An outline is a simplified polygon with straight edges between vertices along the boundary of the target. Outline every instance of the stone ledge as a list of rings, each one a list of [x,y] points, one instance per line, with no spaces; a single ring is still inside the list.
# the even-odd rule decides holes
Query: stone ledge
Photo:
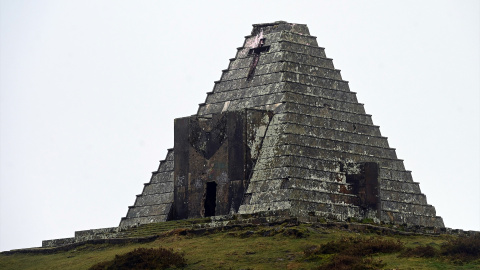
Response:
[[[331,220],[326,220],[322,222],[316,221],[312,221],[322,217],[308,217],[294,218],[290,217],[288,210],[281,210],[277,211],[269,211],[252,214],[238,214],[223,216],[215,216],[210,218],[210,221],[197,223],[193,222],[187,226],[180,226],[177,228],[190,228],[186,233],[200,234],[204,232],[213,232],[216,230],[226,230],[239,227],[264,225],[271,226],[287,223],[293,225],[306,224],[310,224],[315,227],[334,228],[363,232],[376,232],[389,234],[408,235],[439,235],[444,234],[460,236],[465,236],[480,235],[480,231],[465,231],[461,229],[443,228],[432,227],[399,225],[383,224],[368,224],[352,222],[342,222]],[[162,235],[153,235],[153,236],[130,238],[126,237],[122,238],[115,238],[93,239],[75,242],[56,247],[43,247],[19,249],[1,252],[8,255],[21,253],[26,254],[50,254],[61,251],[67,251],[85,244],[106,244],[145,243],[158,239]],[[64,239],[45,240],[48,241],[64,241],[71,238],[62,238]],[[97,229],[91,231],[98,231],[115,229],[115,227],[111,228]]]
[[[83,241],[72,243],[66,245],[55,247],[43,247],[23,249],[19,249],[8,251],[0,252],[3,254],[9,255],[22,253],[25,254],[52,254],[61,251],[67,251],[86,244],[111,244],[116,245],[114,244],[137,243],[144,243],[151,242],[157,239],[160,236],[148,236],[150,237],[132,238],[122,238],[100,239],[96,239]]]
[[[226,94],[230,93],[234,94],[237,93],[238,89],[237,90],[225,91],[213,93],[206,98],[208,99],[212,99],[216,101],[209,101],[200,106],[211,105],[216,105],[221,104],[221,106],[228,101],[233,102],[238,101],[247,100],[247,102],[252,102],[248,99],[263,97],[265,96],[278,95],[292,94],[312,98],[322,99],[334,102],[342,103],[348,105],[364,106],[362,103],[358,103],[343,101],[336,99],[328,97],[314,95],[301,93],[296,93],[292,90],[283,90],[280,92],[270,92],[263,94],[258,94],[246,95],[239,97],[235,98],[229,97],[217,97],[221,94]],[[331,110],[358,115],[363,115],[372,116],[363,112],[359,112],[344,110],[336,108],[328,108]],[[318,108],[318,106],[314,106],[306,103],[302,103],[294,101],[286,101],[292,103],[304,105]],[[331,119],[333,118],[328,118],[317,115],[311,115],[313,117],[327,119]],[[375,125],[360,124],[361,125],[371,127],[379,127]],[[296,113],[294,113],[298,115],[311,116],[306,114]],[[335,121],[347,122],[348,121],[337,120]],[[257,91],[251,90],[252,94]],[[250,89],[249,87],[244,89]]]

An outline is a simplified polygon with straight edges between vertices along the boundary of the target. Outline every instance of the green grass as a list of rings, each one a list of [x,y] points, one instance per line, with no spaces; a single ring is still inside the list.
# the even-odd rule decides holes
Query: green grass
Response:
[[[414,248],[418,246],[430,245],[438,249],[453,237],[445,235],[437,236],[421,236],[377,235],[373,233],[358,233],[337,229],[329,229],[303,224],[296,226],[288,226],[284,224],[273,226],[256,226],[237,228],[198,235],[184,230],[177,229],[162,233],[158,239],[152,242],[139,244],[110,245],[106,244],[84,245],[68,251],[64,251],[53,254],[0,254],[0,269],[86,269],[98,263],[113,260],[115,256],[125,254],[137,248],[166,248],[183,254],[187,262],[186,269],[315,269],[330,262],[336,254],[318,254],[313,257],[305,253],[313,246],[321,247],[328,243],[345,239],[374,238],[383,241],[401,242],[405,248]],[[442,257],[427,258],[405,257],[400,257],[401,251],[390,251],[385,253],[379,252],[363,257],[381,261],[385,269],[480,269],[480,259],[467,262],[452,261]],[[139,230],[134,235],[147,235],[155,232]]]

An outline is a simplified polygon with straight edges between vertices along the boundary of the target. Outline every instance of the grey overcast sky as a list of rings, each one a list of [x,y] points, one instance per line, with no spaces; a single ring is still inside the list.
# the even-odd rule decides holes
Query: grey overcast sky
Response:
[[[225,68],[252,29],[252,24],[282,20],[306,24],[343,76],[380,129],[413,176],[448,227],[480,231],[480,55],[480,0],[327,1],[249,1],[108,1],[47,1],[0,0],[0,250],[40,246],[42,240],[74,236],[74,231],[117,226],[158,165],[173,145],[173,119],[194,114]]]

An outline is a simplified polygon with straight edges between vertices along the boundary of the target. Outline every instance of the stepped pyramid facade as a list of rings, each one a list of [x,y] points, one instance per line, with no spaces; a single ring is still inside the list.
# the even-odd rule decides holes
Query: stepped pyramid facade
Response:
[[[425,196],[395,153],[365,110],[333,64],[332,59],[326,57],[324,48],[318,47],[316,37],[311,36],[306,25],[283,22],[253,25],[252,31],[222,74],[196,115],[175,119],[174,148],[168,150],[167,155],[144,188],[120,223],[120,228],[170,220],[237,214],[251,214],[292,217],[307,221],[313,221],[326,218],[340,220],[368,218],[378,222],[436,227],[444,227],[442,218],[437,216],[434,207],[428,204]]]

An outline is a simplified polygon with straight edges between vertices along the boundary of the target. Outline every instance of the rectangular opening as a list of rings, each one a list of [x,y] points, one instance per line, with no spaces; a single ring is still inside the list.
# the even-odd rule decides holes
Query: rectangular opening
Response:
[[[204,209],[205,217],[214,216],[215,216],[216,201],[216,197],[217,185],[215,182],[207,182],[206,189],[205,199],[204,204]]]
[[[364,203],[368,208],[378,210],[379,208],[379,180],[378,182],[379,174],[379,167],[377,163],[369,162],[364,164],[365,186],[365,199]]]
[[[350,174],[347,169],[346,178],[346,182],[352,185],[352,194],[358,195],[356,199],[351,201],[353,204],[359,206],[364,209],[379,210],[379,168],[377,163],[371,162],[364,163],[357,163],[361,171],[353,170]]]

